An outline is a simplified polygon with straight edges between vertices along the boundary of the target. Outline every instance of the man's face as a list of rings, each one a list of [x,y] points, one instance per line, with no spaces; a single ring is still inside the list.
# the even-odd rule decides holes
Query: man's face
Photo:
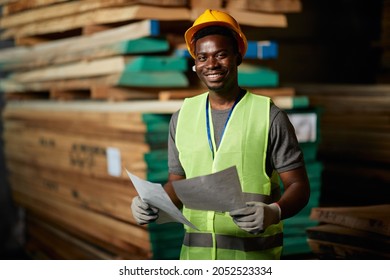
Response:
[[[222,35],[209,35],[197,40],[195,47],[195,58],[196,72],[201,81],[209,88],[207,89],[217,92],[222,92],[230,90],[233,86],[237,85],[237,79],[238,81],[237,72],[239,54],[234,52],[231,39]]]

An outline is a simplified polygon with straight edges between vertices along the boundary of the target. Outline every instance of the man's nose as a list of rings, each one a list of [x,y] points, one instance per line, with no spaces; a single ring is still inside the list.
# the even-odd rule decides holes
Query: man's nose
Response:
[[[207,59],[206,63],[207,61],[206,66],[209,68],[214,68],[218,66],[218,61],[215,57],[211,56]]]

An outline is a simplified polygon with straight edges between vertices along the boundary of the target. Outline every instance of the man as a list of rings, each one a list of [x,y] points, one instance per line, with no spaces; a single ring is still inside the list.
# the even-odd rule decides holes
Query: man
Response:
[[[283,238],[281,221],[298,213],[308,202],[310,190],[302,153],[298,145],[294,130],[285,113],[272,104],[269,98],[253,94],[238,85],[238,68],[247,49],[247,41],[238,24],[229,14],[214,10],[206,10],[185,33],[185,38],[189,52],[196,62],[194,68],[199,78],[207,87],[209,91],[196,97],[186,99],[180,111],[172,116],[168,143],[169,163],[169,178],[165,188],[172,200],[179,208],[183,206],[183,213],[200,231],[185,226],[186,230],[180,257],[182,259],[279,259],[281,255]],[[237,167],[243,192],[247,200],[247,207],[226,213],[188,209],[178,199],[172,186],[173,181],[205,175],[233,166]],[[137,196],[132,203],[132,213],[139,224],[145,224],[158,219],[158,209],[152,208]],[[279,185],[279,176],[283,184],[284,190],[282,197]]]

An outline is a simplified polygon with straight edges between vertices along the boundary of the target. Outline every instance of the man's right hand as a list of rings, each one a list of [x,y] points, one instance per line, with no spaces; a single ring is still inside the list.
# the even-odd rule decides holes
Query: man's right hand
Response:
[[[139,196],[137,196],[133,198],[131,205],[131,209],[133,216],[138,224],[141,225],[147,224],[155,221],[158,217],[158,209],[154,207],[152,207],[144,201],[143,202]]]

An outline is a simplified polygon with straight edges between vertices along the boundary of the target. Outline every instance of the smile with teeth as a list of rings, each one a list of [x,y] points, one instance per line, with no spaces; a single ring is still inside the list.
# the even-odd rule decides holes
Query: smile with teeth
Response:
[[[212,80],[213,79],[217,79],[223,77],[223,74],[221,73],[215,73],[211,74],[207,74],[206,76],[207,78]]]

